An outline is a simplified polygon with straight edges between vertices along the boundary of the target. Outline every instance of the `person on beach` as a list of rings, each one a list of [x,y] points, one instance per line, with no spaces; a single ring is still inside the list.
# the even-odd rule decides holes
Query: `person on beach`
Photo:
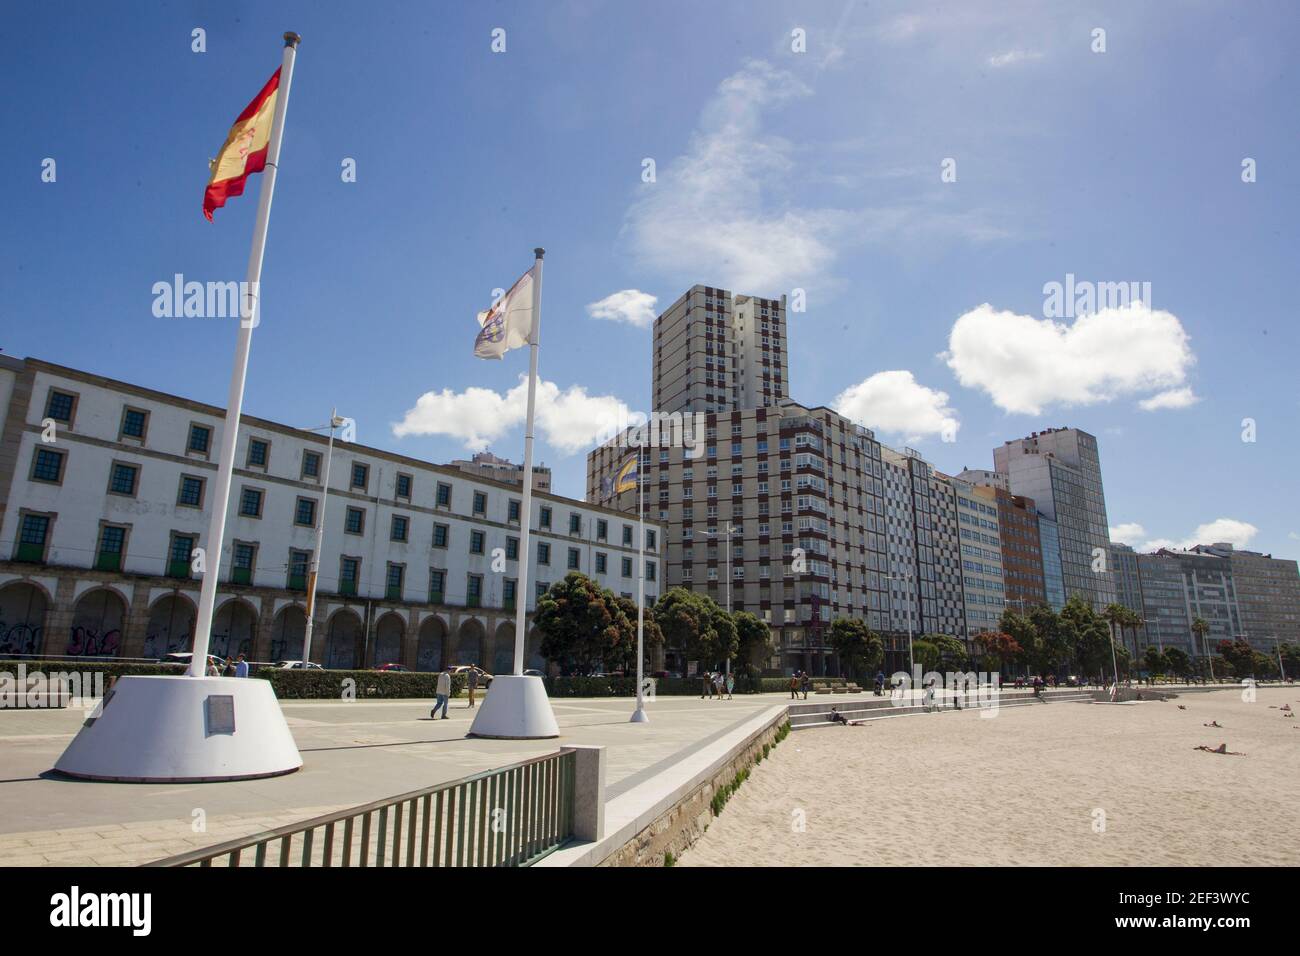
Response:
[[[438,711],[442,709],[442,719],[448,719],[448,707],[451,690],[451,675],[450,666],[438,675],[435,691],[436,697],[435,706],[431,712],[431,719],[437,719]]]
[[[833,723],[840,723],[847,726],[848,722],[844,715],[840,714],[834,706],[832,706],[829,716],[829,720]]]
[[[928,712],[935,710],[935,702],[936,696],[935,681],[933,677],[925,686],[925,708]]]

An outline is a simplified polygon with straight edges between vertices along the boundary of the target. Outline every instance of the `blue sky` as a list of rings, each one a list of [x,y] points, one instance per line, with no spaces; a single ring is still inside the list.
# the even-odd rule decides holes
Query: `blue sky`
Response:
[[[208,165],[235,117],[279,64],[283,29],[302,33],[271,227],[245,405],[249,413],[303,426],[322,423],[332,405],[356,419],[359,441],[438,461],[465,454],[467,441],[519,460],[523,445],[515,391],[527,354],[489,363],[471,358],[475,313],[529,266],[533,246],[548,248],[543,317],[541,458],[556,470],[556,491],[582,496],[587,437],[618,406],[648,410],[651,333],[636,321],[698,282],[769,296],[804,288],[809,308],[790,316],[790,381],[796,400],[841,406],[897,447],[909,442],[944,471],[990,466],[993,446],[1043,427],[1074,424],[1099,436],[1111,524],[1137,545],[1215,536],[1288,557],[1300,556],[1300,508],[1295,501],[1298,333],[1291,298],[1300,207],[1291,168],[1300,125],[1295,109],[1300,12],[1285,2],[1149,4],[618,2],[104,4],[6,3],[0,49],[8,146],[0,158],[7,189],[0,225],[0,348],[223,404],[235,331],[228,320],[154,318],[152,285],[180,273],[198,281],[243,279],[259,180],[206,223],[200,212]],[[1081,282],[1150,282],[1151,302],[1080,318],[1044,316],[1044,286],[1072,274]],[[621,292],[612,311],[625,321],[592,318],[590,306]],[[206,30],[206,53],[191,52],[193,28]],[[57,181],[41,182],[44,158],[56,159]],[[1255,419],[1258,440],[1242,442],[1242,419]],[[357,182],[341,181],[343,159],[356,160]],[[1256,182],[1242,182],[1243,159],[1255,160]],[[505,53],[490,50],[496,27],[505,29]],[[642,182],[644,159],[655,160],[655,182]]]

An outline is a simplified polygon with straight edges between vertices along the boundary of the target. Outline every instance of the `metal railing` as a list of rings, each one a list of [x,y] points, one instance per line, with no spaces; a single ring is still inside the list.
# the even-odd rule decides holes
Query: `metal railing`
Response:
[[[209,866],[342,867],[440,867],[529,866],[566,842],[573,835],[576,751],[566,747],[557,752],[413,792],[149,863],[154,867]]]

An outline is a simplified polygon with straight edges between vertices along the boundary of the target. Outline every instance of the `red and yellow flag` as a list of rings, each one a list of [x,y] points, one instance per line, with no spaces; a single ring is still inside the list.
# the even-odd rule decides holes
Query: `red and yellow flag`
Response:
[[[248,175],[262,171],[265,167],[281,71],[277,69],[265,86],[238,117],[217,157],[210,162],[211,176],[205,192],[203,208],[204,214],[209,221],[213,221],[213,211],[225,204],[227,198],[243,194]]]

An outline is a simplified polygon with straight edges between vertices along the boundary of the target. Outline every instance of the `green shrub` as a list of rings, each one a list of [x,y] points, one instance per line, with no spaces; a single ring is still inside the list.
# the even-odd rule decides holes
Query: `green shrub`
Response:
[[[415,672],[356,670],[331,670],[263,668],[253,676],[269,681],[278,699],[340,699],[344,693],[346,680],[353,680],[350,686],[357,700],[414,698],[433,699],[436,695],[436,688],[439,672]],[[458,674],[452,676],[452,697],[458,697],[466,686],[465,676]]]

